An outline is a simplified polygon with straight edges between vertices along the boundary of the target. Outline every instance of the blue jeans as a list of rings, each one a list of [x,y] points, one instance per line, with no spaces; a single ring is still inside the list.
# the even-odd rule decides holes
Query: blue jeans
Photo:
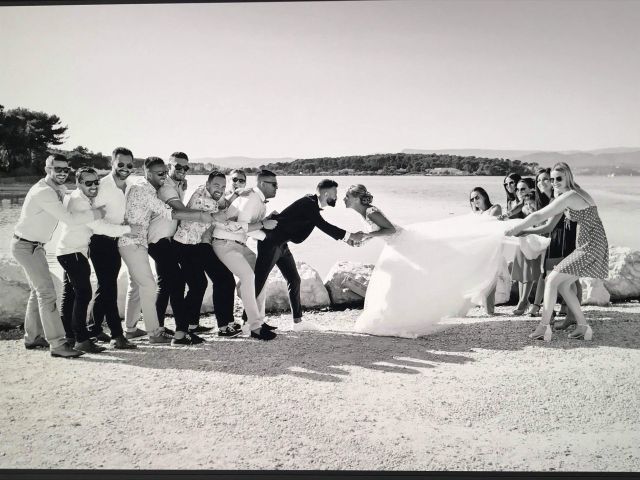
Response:
[[[11,242],[11,251],[14,258],[23,268],[30,286],[30,294],[27,305],[24,324],[25,334],[25,343],[33,343],[38,336],[43,336],[49,343],[52,349],[62,346],[65,341],[65,331],[56,304],[56,293],[46,257],[43,245],[20,240],[14,238]]]

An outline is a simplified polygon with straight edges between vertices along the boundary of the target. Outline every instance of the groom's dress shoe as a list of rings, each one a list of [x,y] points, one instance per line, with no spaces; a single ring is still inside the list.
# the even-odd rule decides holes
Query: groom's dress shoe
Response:
[[[263,323],[262,323],[261,327],[267,330],[272,331],[277,329],[279,327],[270,325],[265,322]]]
[[[261,328],[258,333],[251,331],[250,336],[252,338],[256,338],[260,340],[270,340],[275,339],[277,335],[272,331],[268,330],[264,328]]]

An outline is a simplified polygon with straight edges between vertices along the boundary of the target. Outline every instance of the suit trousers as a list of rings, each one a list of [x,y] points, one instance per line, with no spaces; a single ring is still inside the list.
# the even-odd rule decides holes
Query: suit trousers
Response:
[[[302,312],[300,294],[300,289],[301,281],[294,258],[288,247],[287,242],[274,241],[267,238],[267,239],[258,242],[258,252],[255,269],[255,290],[258,296],[261,301],[259,305],[261,314],[264,318],[266,294],[263,290],[269,275],[274,266],[278,267],[287,282],[289,297],[293,318],[302,318]]]
[[[53,349],[62,346],[65,341],[65,331],[56,304],[57,297],[45,253],[43,245],[13,238],[10,245],[13,257],[20,264],[24,271],[30,286],[30,293],[26,309],[24,326],[25,332],[25,343],[33,343],[38,336],[45,338]]]

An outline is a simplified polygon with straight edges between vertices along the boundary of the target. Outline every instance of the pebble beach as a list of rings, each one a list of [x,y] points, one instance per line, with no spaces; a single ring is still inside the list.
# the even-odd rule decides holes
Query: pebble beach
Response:
[[[593,342],[571,340],[556,332],[550,344],[527,339],[537,319],[511,316],[512,307],[499,307],[491,318],[475,307],[466,318],[447,318],[443,331],[415,340],[354,334],[350,332],[360,310],[306,312],[305,318],[318,324],[320,331],[293,332],[289,313],[269,317],[269,322],[280,327],[278,339],[267,343],[245,338],[221,339],[210,333],[205,345],[189,347],[150,346],[146,338],[136,339],[138,350],[88,354],[73,360],[51,358],[47,351],[26,351],[19,331],[2,332],[0,352],[3,413],[0,417],[0,468],[194,469],[373,470],[640,471],[640,373],[636,367],[640,362],[640,304],[635,302],[584,308],[595,333]],[[203,324],[213,326],[213,317],[205,317]]]

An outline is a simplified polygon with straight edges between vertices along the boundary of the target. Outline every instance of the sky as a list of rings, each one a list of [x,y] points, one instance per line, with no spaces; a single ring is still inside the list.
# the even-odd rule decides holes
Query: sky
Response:
[[[94,151],[109,152],[116,146],[129,146],[137,157],[166,156],[176,150],[186,151],[191,158],[235,156],[303,158],[395,152],[411,149],[485,148],[490,149],[573,150],[640,146],[640,0],[402,1],[368,2],[314,2],[0,7],[0,102],[6,109],[23,107],[58,115],[69,128],[64,149],[82,145]]]

